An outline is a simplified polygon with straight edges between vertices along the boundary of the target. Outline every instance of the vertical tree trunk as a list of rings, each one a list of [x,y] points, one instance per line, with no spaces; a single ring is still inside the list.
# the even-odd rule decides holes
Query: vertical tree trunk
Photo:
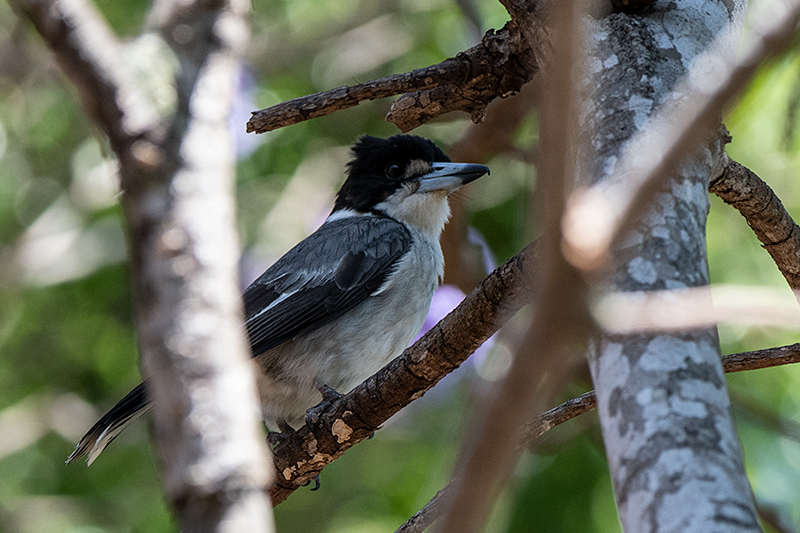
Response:
[[[623,528],[630,532],[759,531],[751,491],[744,471],[742,455],[732,419],[716,331],[707,329],[679,333],[608,336],[592,343],[589,357],[607,453]],[[680,0],[676,2],[659,1],[640,15],[616,14],[591,24],[589,67],[594,94],[583,113],[582,130],[591,132],[591,154],[586,158],[589,180],[598,181],[614,173],[622,145],[643,127],[661,104],[676,98],[675,87],[695,59],[718,39],[741,25],[745,10],[741,2],[696,0]],[[724,140],[714,138],[683,163],[674,176],[664,176],[664,184],[641,221],[617,250],[611,289],[619,291],[644,291],[702,286],[709,283],[704,229],[709,206],[707,190],[709,180],[722,172]]]
[[[137,287],[138,329],[143,371],[149,379],[149,393],[154,403],[154,428],[163,467],[165,491],[176,510],[183,532],[244,532],[265,533],[274,530],[266,492],[272,472],[258,418],[256,387],[244,331],[237,271],[239,253],[235,219],[233,141],[228,121],[238,70],[237,54],[248,36],[244,18],[249,8],[244,0],[224,2],[175,2],[164,0],[155,3],[151,17],[180,63],[175,79],[177,106],[163,139],[155,145],[141,139],[139,152],[155,151],[155,165],[153,169],[121,157],[121,172],[126,193],[123,203],[132,226],[133,262]],[[130,154],[138,155],[135,142]]]
[[[117,157],[123,193],[121,201],[129,227],[138,338],[144,376],[149,377],[147,392],[153,403],[156,439],[162,461],[165,489],[184,531],[266,533],[274,530],[266,491],[273,474],[259,423],[256,386],[243,327],[240,291],[237,281],[238,252],[233,193],[235,160],[228,120],[238,69],[238,57],[247,39],[247,0],[197,1],[156,0],[149,18],[153,41],[159,40],[171,49],[152,60],[164,62],[156,67],[174,64],[174,79],[142,84],[126,58],[122,44],[90,0],[18,0],[14,5],[31,20],[79,91],[86,110],[106,134]],[[162,90],[174,89],[175,107],[153,105],[164,97],[147,92],[163,83]]]

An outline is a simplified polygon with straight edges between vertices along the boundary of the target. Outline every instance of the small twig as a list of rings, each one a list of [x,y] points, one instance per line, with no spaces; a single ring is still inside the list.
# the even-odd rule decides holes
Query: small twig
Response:
[[[453,484],[456,480],[454,479],[442,489],[424,506],[395,531],[395,533],[421,533],[431,525],[442,513],[445,507],[446,500],[452,492]]]
[[[525,447],[553,428],[596,408],[596,397],[594,391],[589,391],[539,415],[524,427],[521,441]],[[790,345],[723,356],[722,360],[724,371],[730,373],[767,368],[800,362],[800,343]],[[432,499],[404,524],[395,531],[395,533],[421,533],[441,516],[444,502],[451,494],[455,480],[451,480],[449,484],[439,491]]]
[[[723,365],[725,373],[731,373],[768,368],[800,362],[800,343],[773,348],[745,352],[723,356]]]
[[[770,255],[791,288],[794,292],[800,291],[800,227],[796,224],[772,189],[752,171],[735,161],[729,159],[723,173],[710,184],[709,190],[740,212]]]

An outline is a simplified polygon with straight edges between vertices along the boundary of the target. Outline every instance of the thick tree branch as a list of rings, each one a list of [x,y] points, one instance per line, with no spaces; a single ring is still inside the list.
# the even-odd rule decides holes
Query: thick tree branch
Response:
[[[539,415],[525,426],[522,432],[522,446],[528,446],[549,430],[570,420],[595,409],[597,405],[594,391],[590,391],[565,402]],[[722,358],[724,372],[730,373],[781,366],[800,362],[800,343],[792,345],[729,355]],[[432,499],[404,524],[395,531],[395,533],[421,533],[441,516],[445,502],[452,493],[455,483],[451,482],[437,493]]]
[[[481,43],[438,64],[403,74],[397,74],[353,86],[345,86],[323,92],[294,99],[254,112],[247,124],[247,132],[262,133],[355,106],[362,102],[411,92],[394,103],[387,116],[387,120],[406,132],[439,115],[454,110],[461,110],[471,113],[474,122],[481,121],[487,104],[497,97],[505,97],[519,90],[539,69],[540,55],[546,47],[544,1],[506,3],[516,7],[509,9],[512,19],[499,31],[490,30],[484,36]]]
[[[772,189],[752,171],[732,160],[728,160],[724,172],[710,184],[709,190],[718,196],[726,203],[737,209],[745,219],[775,263],[793,291],[800,291],[800,227],[796,224]]]
[[[711,134],[724,104],[740,89],[754,69],[753,57],[763,57],[763,49],[753,48],[740,63],[727,61],[744,14],[744,2],[681,0],[677,2],[660,1],[640,16],[616,15],[589,25],[593,34],[586,85],[591,88],[582,126],[588,133],[584,159],[589,185],[604,198],[576,197],[565,223],[566,250],[574,264],[608,280],[614,293],[697,287],[709,284],[704,228],[708,207],[707,184],[725,168],[723,142]],[[720,361],[716,331],[698,328],[679,332],[652,332],[621,335],[608,334],[593,340],[588,351],[604,442],[621,521],[626,530],[671,530],[675,523],[688,530],[759,531],[756,514],[731,413]],[[677,24],[671,17],[680,13],[692,13]],[[788,23],[784,27],[763,35],[785,35]]]
[[[182,66],[176,74],[177,110],[167,121],[166,135],[156,148],[162,154],[145,178],[132,166],[121,160],[122,184],[127,188],[123,201],[132,229],[134,274],[137,282],[140,351],[153,405],[156,441],[164,472],[164,486],[185,531],[219,531],[229,527],[265,533],[274,529],[264,492],[271,478],[262,431],[256,416],[257,391],[242,325],[241,302],[237,279],[238,251],[235,227],[233,145],[227,123],[239,66],[236,58],[248,33],[244,18],[250,6],[244,0],[180,2],[161,0],[155,4],[153,20]]]

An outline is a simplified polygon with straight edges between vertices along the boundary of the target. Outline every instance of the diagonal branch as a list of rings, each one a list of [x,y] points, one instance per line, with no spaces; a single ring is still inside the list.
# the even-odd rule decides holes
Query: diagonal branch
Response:
[[[518,345],[509,370],[493,388],[487,401],[473,416],[471,427],[478,429],[462,444],[453,476],[456,480],[452,500],[440,525],[440,531],[449,533],[481,531],[502,488],[511,474],[519,454],[516,437],[518,429],[532,413],[543,409],[567,379],[570,360],[582,353],[573,347],[583,343],[594,326],[588,310],[587,285],[579,272],[561,254],[561,224],[568,190],[575,172],[574,154],[577,140],[578,96],[578,62],[583,45],[579,22],[582,16],[575,1],[561,0],[552,8],[554,55],[549,62],[546,91],[539,109],[540,117],[541,157],[538,163],[538,180],[541,185],[540,199],[544,229],[542,266],[538,281],[541,291],[525,336]]]
[[[289,100],[261,110],[254,111],[246,126],[246,132],[264,133],[280,128],[327,115],[356,106],[361,102],[389,97],[411,91],[430,89],[440,85],[462,83],[470,76],[471,66],[471,57],[470,52],[474,50],[476,55],[485,54],[484,42],[455,57],[438,64],[401,74],[396,74],[361,84],[340,87],[326,91]]]

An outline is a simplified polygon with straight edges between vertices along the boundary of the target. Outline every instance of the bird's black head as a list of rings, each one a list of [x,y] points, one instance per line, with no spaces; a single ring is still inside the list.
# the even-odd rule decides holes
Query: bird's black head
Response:
[[[448,195],[460,187],[489,172],[488,166],[453,162],[429,140],[409,135],[398,135],[385,139],[366,136],[358,140],[353,148],[354,159],[348,164],[348,177],[338,193],[332,216],[347,216],[367,213],[390,217],[424,234],[430,239],[437,238],[449,215]]]
[[[416,178],[430,171],[432,162],[449,162],[450,160],[432,141],[413,135],[396,135],[385,139],[368,136],[361,137],[352,148],[353,159],[348,163],[348,177],[337,194],[334,211],[341,209],[350,209],[360,212],[366,212],[386,199],[408,180]]]

